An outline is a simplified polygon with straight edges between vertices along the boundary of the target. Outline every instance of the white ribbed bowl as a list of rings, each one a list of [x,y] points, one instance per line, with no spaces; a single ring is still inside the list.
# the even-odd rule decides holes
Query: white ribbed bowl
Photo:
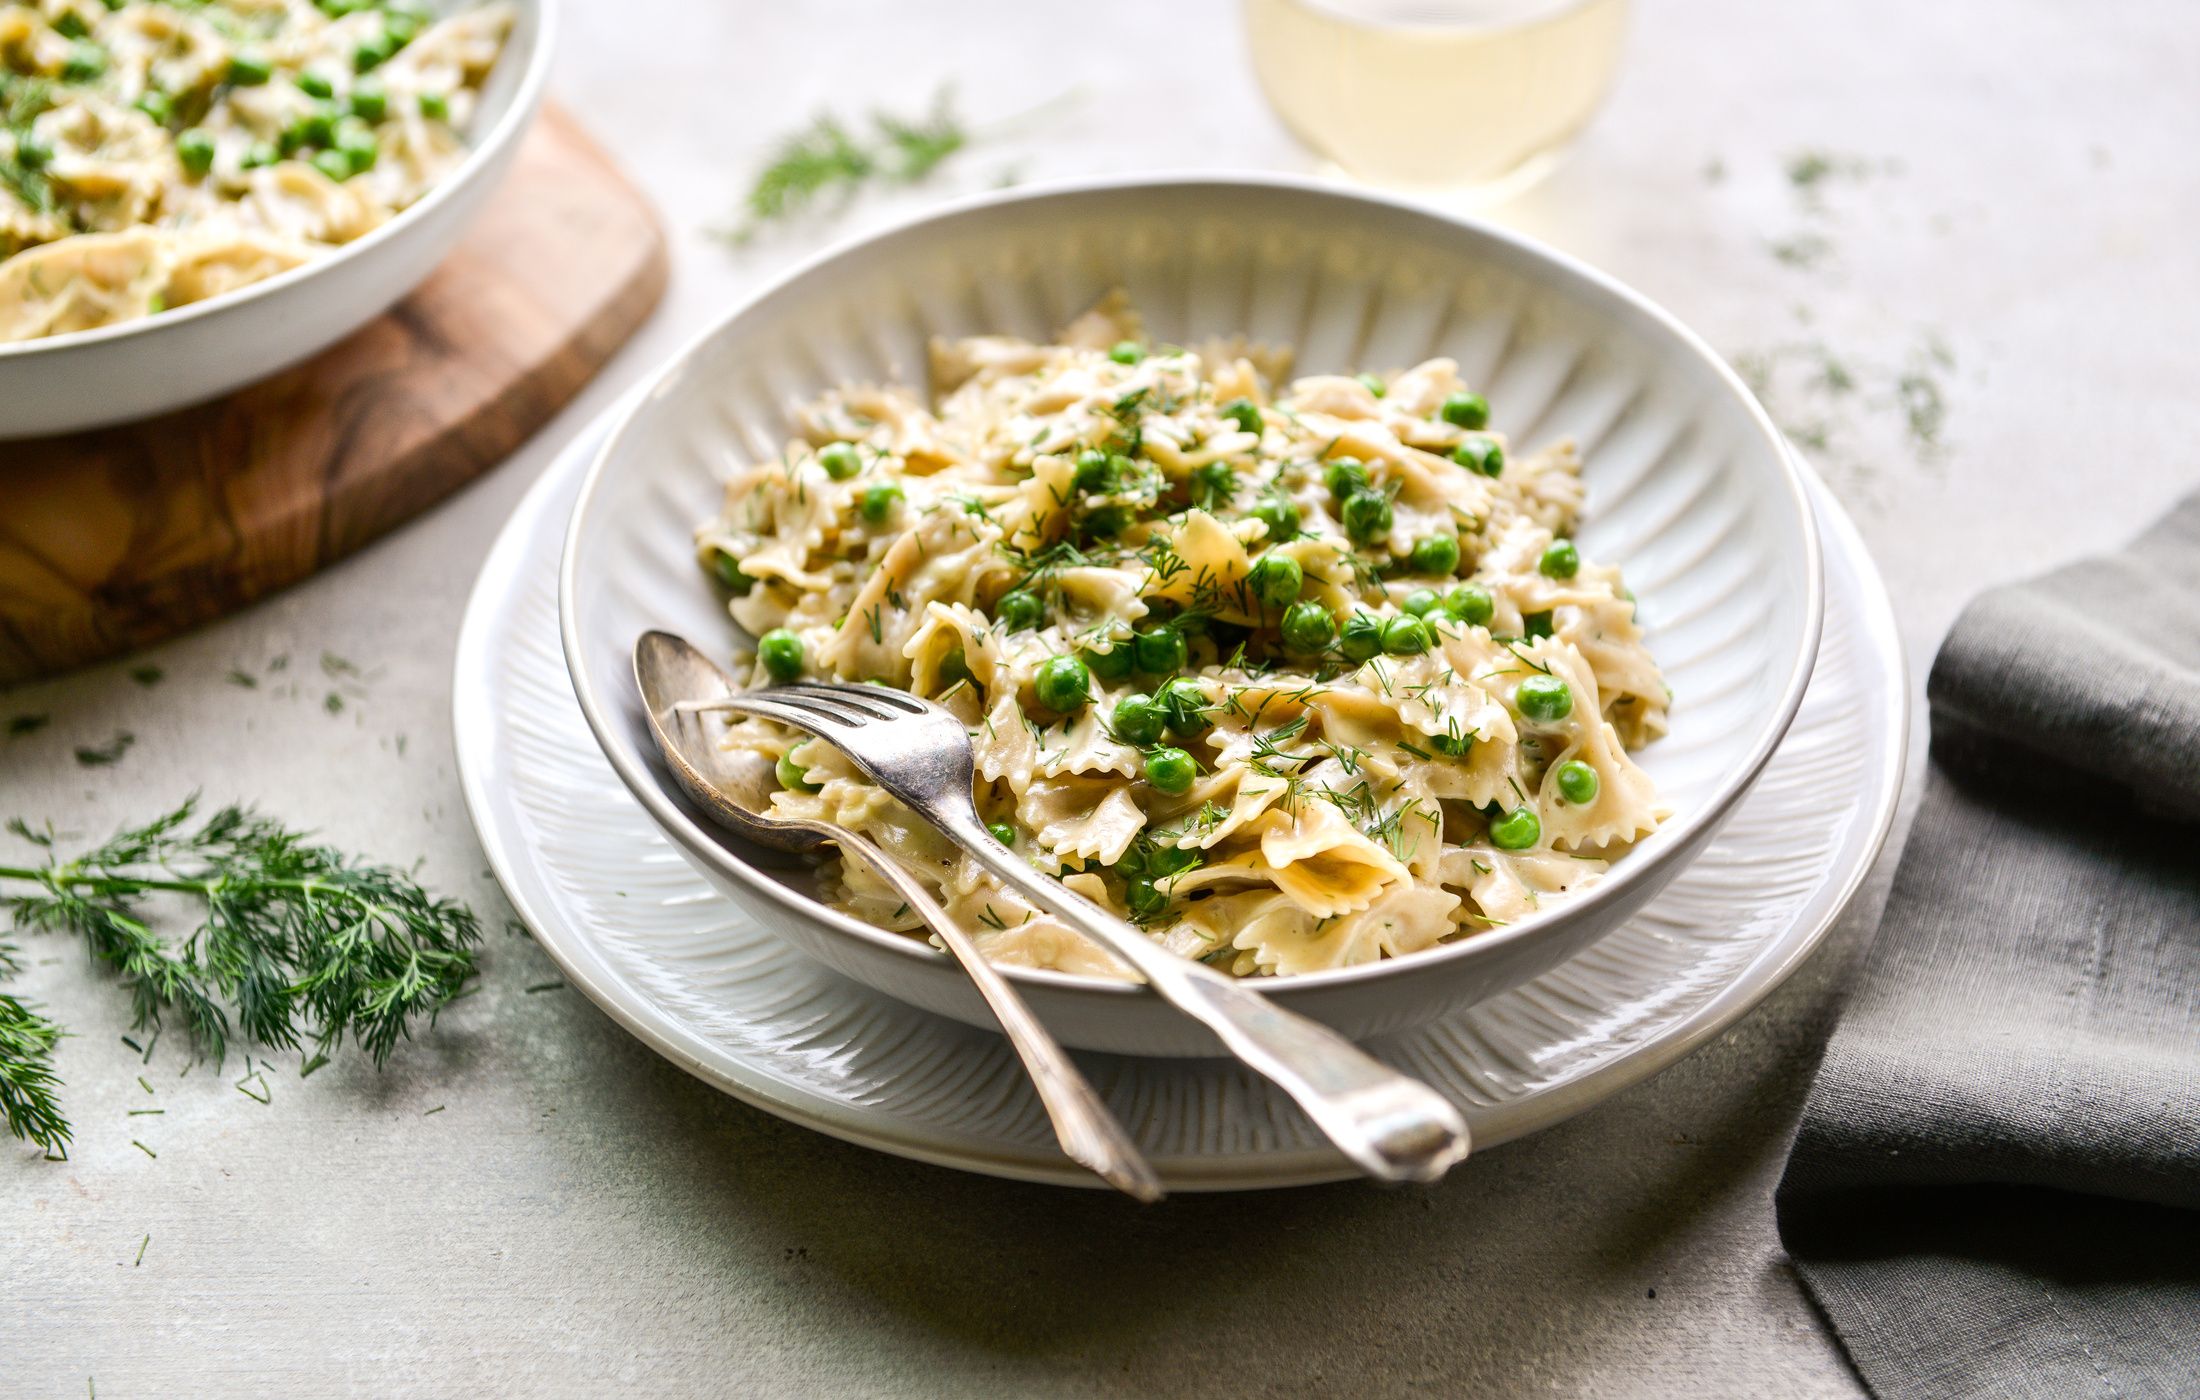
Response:
[[[838,382],[923,382],[927,338],[995,330],[1044,337],[1112,286],[1127,289],[1156,339],[1181,342],[1237,333],[1298,347],[1297,372],[1398,368],[1435,354],[1454,356],[1520,451],[1568,434],[1583,448],[1589,505],[1579,537],[1586,555],[1622,564],[1675,697],[1671,735],[1638,755],[1677,814],[1592,890],[1543,916],[1402,960],[1264,981],[1269,995],[1358,1039],[1417,1025],[1533,979],[1620,926],[1704,847],[1787,731],[1813,666],[1822,614],[1819,544],[1807,496],[1775,430],[1741,384],[1706,346],[1653,304],[1578,263],[1491,227],[1308,181],[1190,177],[1114,181],[1026,191],[969,202],[815,259],[750,300],[676,357],[615,429],[581,489],[569,530],[558,589],[564,649],[582,711],[618,777],[700,874],[801,950],[879,991],[980,1026],[991,1018],[952,960],[919,942],[860,923],[811,899],[809,872],[708,825],[659,766],[631,680],[630,648],[641,631],[663,626],[723,654],[744,642],[691,558],[692,529],[718,510],[721,478],[732,464],[778,453],[797,405]],[[1067,1045],[1136,1054],[1213,1055],[1216,1042],[1142,987],[1052,972],[1011,969],[1034,1009]]]
[[[354,331],[415,288],[448,254],[508,169],[540,103],[552,52],[555,0],[515,0],[516,24],[483,89],[463,163],[417,202],[363,237],[274,277],[192,305],[118,325],[0,345],[0,440],[76,431],[139,419],[207,400],[302,361]],[[456,10],[461,0],[437,0],[438,12]]]

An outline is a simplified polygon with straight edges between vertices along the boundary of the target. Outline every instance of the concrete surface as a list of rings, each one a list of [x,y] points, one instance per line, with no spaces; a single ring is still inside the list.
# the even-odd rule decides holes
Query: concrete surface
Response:
[[[76,1032],[58,1057],[79,1139],[66,1165],[7,1144],[0,1177],[0,1392],[15,1396],[285,1394],[1141,1394],[1854,1395],[1856,1385],[1783,1264],[1768,1211],[1787,1136],[1887,864],[1825,954],[1733,1033],[1668,1074],[1565,1126],[1478,1158],[1430,1193],[1341,1187],[1135,1207],[903,1163],[818,1137],[722,1098],[640,1047],[569,990],[525,937],[493,934],[479,992],[382,1072],[343,1062],[301,1082],[286,1061],[264,1107],[166,1042],[144,1068],[121,1043],[126,1002],[62,940],[32,936],[22,987]],[[1499,214],[1657,296],[1731,354],[1770,357],[1776,408],[1819,449],[1890,577],[1919,673],[1962,600],[1977,588],[2122,540],[2192,483],[2200,431],[2200,302],[2199,19],[2172,3],[1643,0],[1617,96],[1557,177]],[[763,145],[821,105],[915,107],[944,79],[981,120],[1079,89],[1078,99],[988,139],[935,187],[1149,166],[1307,168],[1252,86],[1232,5],[789,4],[574,0],[555,87],[659,201],[679,251],[671,296],[635,346],[539,441],[440,511],[302,588],[147,656],[167,677],[144,689],[119,664],[0,696],[0,714],[51,712],[48,730],[0,745],[0,808],[97,834],[195,790],[253,800],[472,901],[494,930],[505,914],[461,809],[447,731],[448,659],[466,586],[510,505],[570,431],[763,276],[816,243],[808,231],[734,255],[710,241]],[[1945,391],[1940,448],[1921,453],[1895,400],[1921,366]],[[324,711],[323,649],[368,668],[341,715]],[[70,753],[127,728],[138,742],[116,768],[80,768]],[[223,678],[287,653],[295,686],[243,690]],[[858,208],[834,232],[875,224],[935,195],[933,188]],[[1783,165],[1810,149],[1835,155],[1833,174],[1798,188]],[[1821,339],[1858,387],[1826,390]]]

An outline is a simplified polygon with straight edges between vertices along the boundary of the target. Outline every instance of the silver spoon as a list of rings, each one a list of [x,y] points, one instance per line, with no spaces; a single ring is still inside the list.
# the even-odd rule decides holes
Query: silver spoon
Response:
[[[869,867],[893,888],[939,936],[972,979],[1031,1078],[1065,1153],[1129,1196],[1148,1203],[1165,1195],[1158,1176],[1067,1054],[1032,1013],[1012,984],[988,961],[919,880],[867,837],[825,821],[764,816],[778,783],[771,763],[758,754],[726,752],[708,739],[700,708],[718,708],[739,691],[730,676],[691,644],[672,634],[651,630],[637,641],[632,664],[653,735],[666,764],[682,787],[716,822],[760,845],[806,855],[828,842]]]
[[[798,683],[730,694],[715,705],[788,724],[832,743],[872,780],[963,848],[994,878],[1032,904],[1055,914],[1144,978],[1153,991],[1210,1029],[1230,1053],[1286,1091],[1332,1142],[1369,1175],[1384,1181],[1435,1181],[1469,1152],[1469,1128],[1456,1108],[1437,1091],[1373,1058],[1332,1029],[1279,1006],[1246,982],[1166,950],[1128,922],[1019,859],[988,833],[974,806],[974,750],[963,722],[936,704],[882,686]]]

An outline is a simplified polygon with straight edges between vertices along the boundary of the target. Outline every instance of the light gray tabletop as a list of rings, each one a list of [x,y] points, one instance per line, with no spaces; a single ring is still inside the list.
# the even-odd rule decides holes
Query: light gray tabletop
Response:
[[[347,1058],[307,1080],[275,1072],[265,1106],[165,1044],[146,1067],[120,1042],[127,1002],[62,939],[30,935],[24,990],[75,1031],[58,1056],[79,1138],[69,1163],[0,1148],[0,1392],[32,1396],[256,1394],[798,1394],[1403,1393],[1848,1396],[1857,1389],[1781,1258],[1769,1210],[1787,1136],[1892,860],[1816,961],[1728,1036],[1661,1077],[1554,1131],[1489,1152],[1426,1193],[1346,1186],[1136,1207],[1102,1196],[1007,1184],[898,1161],[810,1134],[718,1095],[641,1047],[570,990],[528,939],[492,932],[480,990],[380,1073]],[[1497,216],[1628,279],[1771,380],[1773,408],[1821,461],[1880,558],[1918,669],[1972,591],[2124,539],[2193,482],[2199,437],[2200,171],[2200,29],[2182,6],[1827,0],[1642,0],[1619,90],[1565,168]],[[994,180],[1164,167],[1308,169],[1253,87],[1232,4],[1173,0],[1112,6],[572,0],[554,87],[657,200],[677,247],[667,304],[597,385],[512,461],[424,520],[281,598],[147,655],[166,679],[142,688],[120,663],[0,696],[0,714],[51,712],[46,731],[0,745],[0,810],[98,834],[194,791],[251,800],[473,902],[493,931],[506,915],[460,804],[448,727],[450,653],[467,585],[512,503],[576,427],[761,279],[820,241],[807,231],[732,255],[704,232],[726,218],[762,145],[818,108],[919,107],[944,79],[980,121],[1077,95],[988,137],[930,188],[854,209],[835,236]],[[324,650],[366,668],[341,714],[324,709]],[[282,654],[297,684],[242,690],[224,677]],[[73,747],[135,733],[121,765],[80,768]],[[1790,160],[1813,150],[1832,158],[1822,180],[1791,180]]]

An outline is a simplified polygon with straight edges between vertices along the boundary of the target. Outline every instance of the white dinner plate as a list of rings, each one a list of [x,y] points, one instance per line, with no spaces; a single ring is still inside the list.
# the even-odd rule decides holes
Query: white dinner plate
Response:
[[[602,758],[576,703],[560,649],[555,584],[565,524],[583,472],[600,446],[608,418],[584,431],[526,496],[488,557],[461,626],[453,687],[456,749],[467,804],[494,871],[523,919],[575,987],[672,1062],[745,1102],[835,1136],[919,1160],[1020,1179],[1093,1187],[1099,1182],[1061,1156],[1016,1060],[999,1038],[893,1000],[815,964],[710,888],[660,835]],[[1815,948],[1871,867],[1895,813],[1906,747],[1907,687],[1892,611],[1875,568],[1848,518],[1814,482],[1825,547],[1826,612],[1821,652],[1802,709],[1763,777],[1710,847],[1632,921],[1541,978],[1428,1026],[1369,1042],[1377,1055],[1436,1086],[1460,1105],[1484,1148],[1554,1124],[1657,1072],[1729,1026],[1777,987]],[[1174,1190],[1265,1189],[1355,1175],[1280,1092],[1232,1062],[1079,1054],[1080,1063]]]

